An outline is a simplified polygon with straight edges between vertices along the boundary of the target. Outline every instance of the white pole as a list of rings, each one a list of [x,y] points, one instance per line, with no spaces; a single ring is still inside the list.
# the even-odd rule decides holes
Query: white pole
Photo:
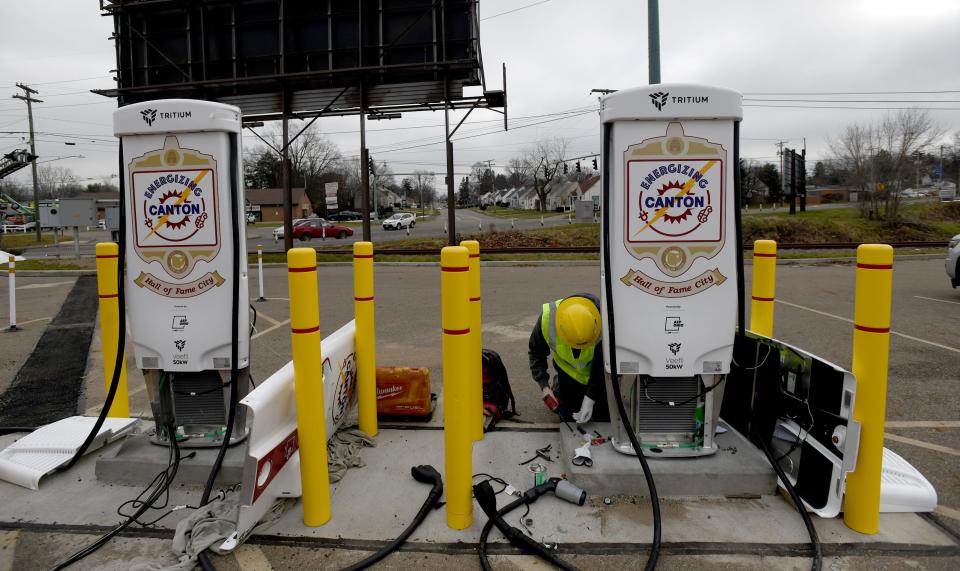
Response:
[[[15,257],[11,255],[8,259],[8,275],[9,297],[9,331],[15,331],[19,329],[16,324],[15,276]]]
[[[79,245],[80,239],[79,227],[75,225],[74,230],[74,243],[75,257],[80,260],[80,249]]]
[[[263,274],[262,255],[262,245],[258,243],[257,248],[258,278],[259,290],[259,296],[258,301],[262,302],[266,301],[264,294]]]
[[[511,218],[511,229],[514,229],[515,227],[515,219],[513,218]]]

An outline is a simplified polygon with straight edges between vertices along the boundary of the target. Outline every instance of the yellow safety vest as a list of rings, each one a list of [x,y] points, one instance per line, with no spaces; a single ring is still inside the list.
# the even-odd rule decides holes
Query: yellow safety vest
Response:
[[[574,357],[573,347],[563,342],[557,335],[556,308],[563,299],[543,304],[540,324],[542,333],[549,346],[555,365],[581,384],[586,385],[590,379],[592,362],[594,355],[594,346],[580,350],[578,357]]]

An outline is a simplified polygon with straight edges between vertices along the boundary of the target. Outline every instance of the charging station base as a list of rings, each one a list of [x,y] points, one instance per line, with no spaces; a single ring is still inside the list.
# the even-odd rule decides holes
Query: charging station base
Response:
[[[97,459],[95,473],[99,482],[141,486],[150,481],[167,466],[170,448],[152,443],[146,433],[127,438],[120,446],[114,446]],[[196,452],[196,457],[181,461],[176,479],[178,484],[204,486],[218,454],[218,448],[181,448],[181,457]],[[241,483],[246,444],[244,442],[228,448],[216,482],[221,485]]]
[[[679,457],[660,459],[647,457],[660,497],[752,497],[774,495],[777,490],[776,475],[761,453],[740,434],[732,429],[716,436],[717,453],[707,456],[684,458]],[[643,472],[637,458],[617,452],[608,442],[590,447],[593,463],[592,467],[572,465],[574,450],[582,445],[583,435],[571,432],[561,423],[561,462],[569,480],[593,495],[622,495],[647,496],[647,489]],[[588,423],[583,426],[587,433],[595,437],[594,430],[605,436],[614,434],[611,423]]]

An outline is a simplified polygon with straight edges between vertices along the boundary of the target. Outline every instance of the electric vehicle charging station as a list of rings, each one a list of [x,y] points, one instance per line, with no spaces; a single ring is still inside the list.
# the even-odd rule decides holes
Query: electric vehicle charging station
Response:
[[[742,96],[733,90],[689,84],[663,84],[617,91],[602,99],[604,215],[602,251],[602,314],[615,317],[603,327],[604,360],[614,432],[613,447],[621,453],[636,454],[617,415],[609,375],[620,374],[622,395],[638,440],[656,456],[701,456],[717,452],[714,436],[723,391],[722,376],[729,372],[737,323],[738,275],[735,184],[738,124],[742,117]]]
[[[248,392],[249,336],[247,254],[243,235],[243,184],[241,158],[241,113],[237,107],[205,101],[172,99],[152,101],[122,107],[114,113],[114,134],[121,138],[122,178],[127,190],[122,190],[126,271],[125,294],[137,365],[144,371],[151,405],[158,428],[173,419],[182,435],[188,437],[180,446],[220,446],[230,412],[229,385],[236,383],[240,399]],[[243,408],[237,411],[231,443],[241,441],[246,435]],[[166,442],[166,436],[158,429],[154,442]]]

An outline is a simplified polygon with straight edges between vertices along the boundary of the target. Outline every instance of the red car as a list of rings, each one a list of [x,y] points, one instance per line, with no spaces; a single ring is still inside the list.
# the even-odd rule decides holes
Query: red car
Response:
[[[335,238],[342,239],[353,235],[353,230],[349,227],[337,225],[320,218],[308,219],[297,225],[293,228],[292,233],[293,238],[297,238],[303,241],[308,241],[314,238]]]

